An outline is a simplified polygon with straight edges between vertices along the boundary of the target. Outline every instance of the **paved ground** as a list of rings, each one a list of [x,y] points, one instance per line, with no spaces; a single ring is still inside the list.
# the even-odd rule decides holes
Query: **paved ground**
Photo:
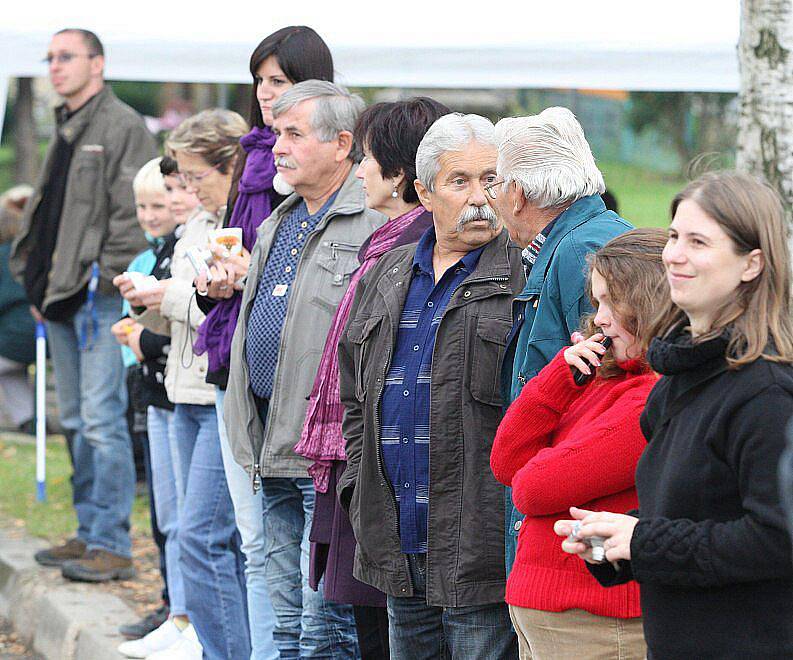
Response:
[[[0,618],[0,660],[43,660],[42,656],[33,652],[29,647],[21,642],[7,620]]]

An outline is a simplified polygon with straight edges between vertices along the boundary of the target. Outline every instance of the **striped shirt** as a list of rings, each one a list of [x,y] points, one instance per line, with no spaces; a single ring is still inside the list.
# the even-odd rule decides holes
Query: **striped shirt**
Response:
[[[430,391],[432,372],[432,358],[437,330],[446,307],[455,290],[476,267],[483,248],[470,252],[446,271],[436,285],[433,267],[433,252],[436,240],[434,227],[430,227],[419,241],[413,264],[413,275],[401,316],[397,338],[381,401],[381,443],[385,472],[393,487],[398,507],[401,548],[404,553],[427,553],[427,518],[429,493]]]

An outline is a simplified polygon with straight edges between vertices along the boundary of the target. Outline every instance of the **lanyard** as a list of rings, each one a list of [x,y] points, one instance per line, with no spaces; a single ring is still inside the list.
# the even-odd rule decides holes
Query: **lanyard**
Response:
[[[94,339],[97,335],[99,330],[98,325],[98,319],[95,304],[95,298],[98,287],[100,274],[99,264],[96,261],[92,263],[91,272],[91,277],[88,286],[86,302],[86,315],[83,319],[78,338],[78,346],[81,351],[87,351],[92,348]]]

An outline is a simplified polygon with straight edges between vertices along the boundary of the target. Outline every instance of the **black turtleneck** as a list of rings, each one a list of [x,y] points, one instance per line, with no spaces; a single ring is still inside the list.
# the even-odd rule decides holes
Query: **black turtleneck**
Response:
[[[777,486],[777,468],[784,445],[784,431],[793,411],[793,367],[760,359],[737,370],[728,370],[725,355],[729,334],[695,344],[687,330],[679,327],[669,338],[653,340],[647,355],[652,368],[663,375],[649,397],[640,424],[649,443],[637,466],[636,483],[639,500],[639,520],[631,542],[631,562],[624,562],[618,574],[608,564],[590,569],[604,585],[623,582],[633,577],[640,583],[645,634],[651,659],[706,658],[793,658],[793,563]]]

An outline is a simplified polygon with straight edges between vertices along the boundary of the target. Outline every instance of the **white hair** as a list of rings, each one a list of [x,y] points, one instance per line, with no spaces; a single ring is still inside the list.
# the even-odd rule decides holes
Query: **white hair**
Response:
[[[514,180],[530,203],[542,209],[559,207],[571,204],[584,197],[605,192],[603,177],[597,166],[580,124],[569,109],[561,107],[551,107],[534,116],[501,119],[495,126],[495,134],[498,147],[497,174],[504,180],[504,188]]]
[[[428,130],[422,139],[418,147],[416,157],[416,168],[417,178],[429,192],[434,192],[434,180],[440,170],[440,158],[444,153],[452,151],[461,151],[468,143],[475,142],[495,146],[494,127],[491,121],[484,117],[473,114],[449,113],[436,120]]]
[[[134,196],[150,194],[166,194],[164,178],[160,169],[161,157],[157,157],[144,164],[136,174],[132,183]]]

